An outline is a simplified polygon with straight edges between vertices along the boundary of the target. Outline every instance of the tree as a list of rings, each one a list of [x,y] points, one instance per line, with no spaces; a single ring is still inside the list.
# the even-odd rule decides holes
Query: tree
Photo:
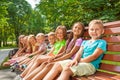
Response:
[[[21,34],[25,34],[26,32],[26,26],[29,24],[27,23],[31,14],[31,10],[32,12],[31,8],[32,9],[30,5],[31,4],[29,4],[24,0],[8,0],[10,1],[7,1],[11,3],[8,8],[8,12],[9,16],[8,17],[10,18],[8,22],[9,22],[9,26],[14,29],[14,32],[12,32],[16,35],[15,36],[17,42],[19,41],[17,40],[19,35]]]
[[[8,19],[6,16],[7,15],[7,7],[8,7],[8,4],[6,0],[2,0],[0,1],[0,48],[2,46],[2,42],[3,42],[3,45],[5,43],[5,38],[4,38],[5,30],[4,29],[7,24],[7,19]],[[3,41],[4,41],[4,42]]]
[[[77,21],[81,21],[82,22],[86,25],[93,19],[100,19],[104,21],[105,22],[113,21],[115,20],[119,20],[120,12],[119,7],[120,9],[120,1],[118,0],[40,0],[40,4],[38,5],[38,9],[42,14],[43,15],[46,17],[46,23],[47,21],[46,25],[49,26],[53,27],[54,28],[60,24],[66,25],[69,29],[73,23]]]

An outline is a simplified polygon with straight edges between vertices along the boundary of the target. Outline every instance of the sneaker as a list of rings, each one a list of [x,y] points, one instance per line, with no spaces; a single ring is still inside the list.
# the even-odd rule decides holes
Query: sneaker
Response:
[[[13,79],[16,80],[23,80],[21,76],[19,75],[18,75]]]

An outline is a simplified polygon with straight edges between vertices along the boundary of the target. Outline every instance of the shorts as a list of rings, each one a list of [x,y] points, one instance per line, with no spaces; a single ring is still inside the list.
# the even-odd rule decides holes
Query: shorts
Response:
[[[74,75],[72,76],[78,76],[91,75],[95,73],[96,71],[95,67],[90,63],[80,63],[76,66],[74,66],[70,67],[70,68]],[[59,62],[61,65],[63,69],[69,64],[67,63],[69,63],[73,60],[68,59],[68,60],[59,61]]]

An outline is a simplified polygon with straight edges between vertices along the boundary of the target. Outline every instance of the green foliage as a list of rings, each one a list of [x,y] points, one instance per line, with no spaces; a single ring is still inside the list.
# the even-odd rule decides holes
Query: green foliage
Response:
[[[30,34],[36,34],[40,32],[47,33],[51,31],[54,31],[58,25],[64,25],[68,28],[66,29],[71,29],[71,27],[73,24],[74,23],[80,21],[84,23],[86,25],[88,25],[89,22],[94,19],[100,19],[104,21],[104,22],[108,22],[113,21],[120,20],[120,0],[40,0],[39,4],[36,5],[38,6],[34,9],[33,10],[31,6],[27,1],[23,0],[1,0],[0,3],[0,43],[0,47],[2,42],[3,42],[3,46],[6,45],[7,45],[7,40],[15,40],[17,41],[18,36],[21,34],[29,35]]]
[[[0,66],[0,70],[7,69],[11,67],[6,67],[2,66],[4,62],[8,61],[8,59],[10,58],[6,57],[3,62],[2,62]]]
[[[59,25],[60,24],[66,25],[69,29],[70,27],[74,22],[79,21],[80,21],[87,25],[92,19],[101,19],[105,22],[117,20],[119,20],[119,16],[118,18],[117,15],[120,15],[119,13],[120,13],[119,9],[120,1],[118,0],[41,0],[39,6],[38,4],[38,9],[42,14],[46,16],[46,21],[49,23],[45,23],[48,25],[52,27],[55,27]]]
[[[19,35],[23,34],[27,34],[25,33],[29,32],[28,29],[27,25],[28,27],[28,21],[30,18],[32,9],[30,5],[31,4],[29,4],[24,0],[10,0],[7,2],[11,2],[10,3],[8,7],[8,14],[9,20],[8,21],[10,28],[11,30],[12,28],[11,32],[12,31],[13,34],[14,32],[14,36],[12,33],[10,36],[10,37],[13,36],[14,37],[15,34],[15,38],[17,40]]]

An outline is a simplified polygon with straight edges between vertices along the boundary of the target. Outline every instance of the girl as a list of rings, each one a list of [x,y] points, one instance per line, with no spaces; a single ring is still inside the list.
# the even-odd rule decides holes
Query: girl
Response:
[[[55,63],[51,63],[54,62],[66,59],[71,58],[71,56],[73,56],[79,49],[82,41],[81,37],[83,33],[84,29],[84,27],[82,23],[81,22],[77,22],[75,23],[74,24],[72,28],[72,31],[71,31],[69,39],[66,41],[68,41],[68,45],[66,51],[65,49],[65,54],[61,56],[58,57],[58,56],[53,59],[54,60],[49,61],[49,62],[46,66],[46,63],[44,63],[39,67],[34,70],[34,71],[29,74],[29,76],[26,76],[25,79],[27,80],[31,80],[33,77],[33,80],[40,80],[47,74],[54,64]]]
[[[40,55],[36,61],[34,61],[35,63],[34,64],[30,64],[21,75],[23,77],[26,75],[28,75],[35,69],[43,62],[49,59],[50,58],[55,57],[55,55],[59,55],[58,54],[63,52],[65,48],[66,42],[66,27],[64,26],[58,26],[56,29],[55,33],[56,39],[56,41],[53,47],[50,52],[45,55]]]
[[[103,54],[106,50],[106,41],[105,41],[101,39],[100,38],[101,34],[105,33],[104,32],[103,25],[101,21],[99,20],[94,20],[89,23],[89,27],[88,32],[91,38],[92,39],[83,41],[82,45],[81,46],[74,59],[73,60],[69,60],[67,65],[65,66],[64,67],[62,63],[61,65],[61,62],[56,63],[49,73],[45,76],[43,80],[54,80],[57,75],[62,71],[61,75],[59,76],[57,80],[69,80],[71,76],[77,76],[90,75],[95,73],[96,69],[100,68],[99,67],[99,64],[103,56]]]
[[[26,49],[26,46],[24,42],[24,38],[27,36],[24,35],[20,35],[18,39],[18,45],[19,49],[18,50],[13,57],[10,58],[14,58],[20,56],[21,56],[22,52]]]

